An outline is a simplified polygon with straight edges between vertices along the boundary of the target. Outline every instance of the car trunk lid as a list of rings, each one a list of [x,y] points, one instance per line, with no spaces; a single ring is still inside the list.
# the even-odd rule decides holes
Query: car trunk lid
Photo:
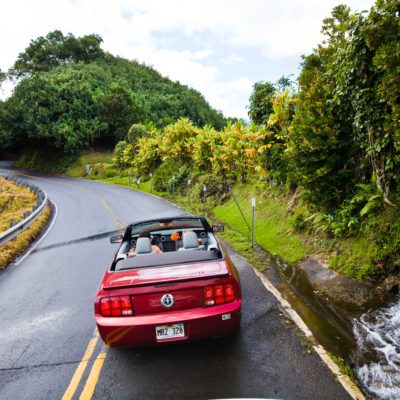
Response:
[[[204,303],[203,294],[203,288],[199,287],[195,287],[183,289],[178,287],[172,287],[168,290],[160,288],[156,292],[144,294],[137,294],[132,296],[133,309],[134,315],[145,315],[157,313],[158,314],[173,311],[185,310],[202,307]]]
[[[176,265],[141,268],[108,273],[103,282],[103,289],[115,289],[139,286],[148,285],[155,285],[163,283],[184,281],[185,280],[194,280],[228,275],[229,271],[225,261],[213,261]]]

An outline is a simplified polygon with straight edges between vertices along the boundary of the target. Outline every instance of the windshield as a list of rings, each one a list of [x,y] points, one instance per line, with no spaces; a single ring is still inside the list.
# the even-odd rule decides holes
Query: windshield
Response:
[[[191,218],[187,219],[173,219],[166,221],[167,220],[155,221],[150,221],[134,225],[132,227],[131,235],[135,235],[139,233],[139,232],[143,230],[147,230],[151,232],[158,231],[181,229],[198,228],[202,229],[206,229],[206,228],[200,218]]]

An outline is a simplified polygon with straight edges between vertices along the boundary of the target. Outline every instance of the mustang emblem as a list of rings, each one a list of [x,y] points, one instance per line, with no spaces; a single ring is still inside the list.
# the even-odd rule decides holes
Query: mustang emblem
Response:
[[[174,297],[170,294],[164,294],[161,299],[161,303],[164,307],[168,308],[172,307],[175,302]]]

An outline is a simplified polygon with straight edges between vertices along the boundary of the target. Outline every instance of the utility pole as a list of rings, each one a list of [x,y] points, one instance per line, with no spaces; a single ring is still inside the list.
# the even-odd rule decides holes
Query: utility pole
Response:
[[[206,185],[203,185],[203,215],[205,215],[205,206],[206,196],[206,192],[207,188]]]
[[[254,248],[254,240],[255,222],[255,214],[256,198],[253,196],[251,200],[252,208],[252,239],[251,237],[252,248]]]
[[[190,193],[191,183],[191,179],[188,179],[187,183],[188,187],[188,204],[190,207]]]
[[[153,174],[150,172],[149,176],[150,174],[150,193],[152,193],[153,187],[152,178],[153,180]]]

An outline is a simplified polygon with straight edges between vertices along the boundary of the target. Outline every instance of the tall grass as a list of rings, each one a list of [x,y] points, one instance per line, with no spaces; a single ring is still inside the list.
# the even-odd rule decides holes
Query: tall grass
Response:
[[[24,213],[32,210],[32,208],[36,203],[37,199],[35,194],[25,187],[16,185],[15,183],[0,176],[0,232],[3,232],[9,229],[11,221],[17,222],[24,219]]]

